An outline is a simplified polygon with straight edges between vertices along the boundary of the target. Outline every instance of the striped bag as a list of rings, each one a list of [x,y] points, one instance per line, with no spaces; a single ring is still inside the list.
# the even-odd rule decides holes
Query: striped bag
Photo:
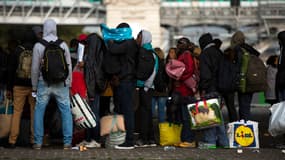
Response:
[[[88,104],[85,99],[83,99],[80,95],[76,93],[76,94],[71,97],[71,110],[73,117],[73,118],[75,125],[79,128],[94,128],[96,125],[96,118],[94,114]]]

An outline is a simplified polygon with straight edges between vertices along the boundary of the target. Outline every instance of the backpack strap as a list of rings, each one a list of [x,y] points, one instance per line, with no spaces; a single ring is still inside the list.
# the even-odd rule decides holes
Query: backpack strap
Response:
[[[49,43],[49,42],[44,39],[40,39],[39,42],[46,47]]]
[[[45,46],[46,46],[51,42],[49,42],[44,39],[40,39],[39,42]],[[63,41],[64,40],[58,39],[53,43],[59,46]]]

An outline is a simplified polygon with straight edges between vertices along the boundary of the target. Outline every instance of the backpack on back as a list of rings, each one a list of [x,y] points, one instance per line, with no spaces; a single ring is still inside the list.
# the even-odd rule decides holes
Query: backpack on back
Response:
[[[19,61],[18,66],[16,72],[16,76],[19,78],[27,79],[31,78],[31,73],[32,57],[32,50],[25,49],[23,46],[19,46],[22,50],[22,51],[19,56]]]
[[[266,68],[262,60],[256,56],[254,55],[249,54],[245,49],[242,49],[243,53],[242,58],[241,75],[240,84],[240,91],[243,92],[256,92],[265,91],[267,87],[266,74]]]
[[[64,82],[68,76],[69,69],[68,71],[68,65],[65,58],[65,52],[60,46],[60,45],[63,41],[59,39],[54,42],[55,41],[47,42],[48,41],[42,39],[40,41],[45,47],[44,53],[43,60],[42,68],[41,68],[43,79],[49,84],[53,84],[61,82]]]
[[[5,53],[1,51],[0,52],[0,83],[4,83],[5,84],[7,80],[8,66],[8,55]]]
[[[144,49],[145,48],[140,48],[139,50],[137,62],[137,68],[136,75],[137,79],[142,80],[146,80],[150,77],[153,72],[155,63],[155,60],[153,55],[153,51]]]

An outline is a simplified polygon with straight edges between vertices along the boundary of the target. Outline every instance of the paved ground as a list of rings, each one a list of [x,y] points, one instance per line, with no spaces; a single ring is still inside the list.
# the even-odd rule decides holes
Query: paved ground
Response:
[[[285,153],[282,153],[282,149],[277,149],[276,145],[284,141],[284,137],[280,136],[275,138],[271,137],[267,132],[269,114],[268,107],[254,107],[252,110],[253,116],[252,114],[253,120],[258,121],[260,126],[259,131],[260,149],[243,149],[243,153],[237,153],[237,149],[214,149],[210,150],[206,149],[197,149],[199,148],[191,149],[177,148],[172,151],[164,151],[164,147],[141,148],[137,148],[133,150],[125,150],[103,149],[104,148],[96,149],[90,149],[86,151],[82,152],[75,150],[64,151],[60,146],[55,144],[49,147],[43,148],[40,150],[33,150],[29,148],[24,148],[18,147],[15,149],[8,149],[0,148],[0,159],[9,160],[28,160],[32,159],[41,160],[77,160],[110,159],[116,159],[123,160],[127,159],[136,160],[154,160],[158,159],[167,160],[173,160],[175,159],[180,160],[184,159],[185,160],[285,160]],[[225,108],[223,112],[226,118],[227,117]],[[224,119],[227,121],[227,118]]]

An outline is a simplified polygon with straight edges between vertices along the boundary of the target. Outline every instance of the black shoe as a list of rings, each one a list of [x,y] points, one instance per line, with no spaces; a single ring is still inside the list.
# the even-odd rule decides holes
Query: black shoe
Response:
[[[16,145],[11,143],[9,143],[5,146],[3,147],[10,149],[15,149],[16,147]]]
[[[116,146],[115,145],[115,149],[127,149],[125,150],[130,149],[134,149],[134,146],[125,142],[124,143]]]

